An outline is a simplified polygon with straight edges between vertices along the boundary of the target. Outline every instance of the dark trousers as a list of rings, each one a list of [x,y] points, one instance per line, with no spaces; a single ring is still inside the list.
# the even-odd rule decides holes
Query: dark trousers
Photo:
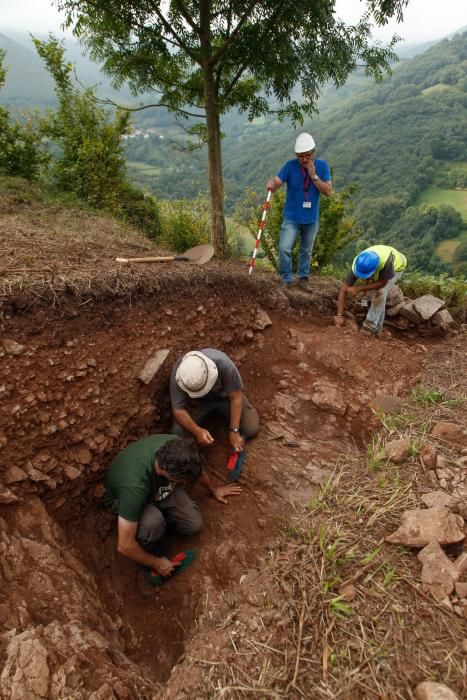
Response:
[[[226,397],[208,397],[195,400],[195,407],[192,413],[193,419],[199,424],[211,413],[215,412],[230,420],[230,400]],[[240,422],[240,432],[246,439],[250,439],[256,436],[259,430],[259,416],[257,411],[251,404],[247,397],[243,393],[243,407]],[[172,433],[180,437],[186,437],[190,434],[175,420],[172,426]]]

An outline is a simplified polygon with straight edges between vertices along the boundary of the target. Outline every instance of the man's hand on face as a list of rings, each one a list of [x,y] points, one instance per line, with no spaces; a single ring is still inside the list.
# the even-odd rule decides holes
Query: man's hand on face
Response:
[[[214,492],[214,496],[216,500],[223,504],[227,504],[226,498],[230,496],[235,496],[240,494],[242,490],[240,486],[236,484],[229,484],[229,485],[216,488]]]
[[[198,444],[201,446],[207,446],[211,445],[214,441],[214,439],[208,430],[201,428],[200,427],[195,436]]]
[[[173,572],[176,567],[180,565],[180,562],[174,563],[164,557],[155,557],[156,563],[154,567],[155,571],[160,575],[166,577],[170,576]]]
[[[241,433],[236,433],[230,432],[229,435],[229,442],[232,448],[239,452],[242,452],[245,444],[244,440],[240,434]]]

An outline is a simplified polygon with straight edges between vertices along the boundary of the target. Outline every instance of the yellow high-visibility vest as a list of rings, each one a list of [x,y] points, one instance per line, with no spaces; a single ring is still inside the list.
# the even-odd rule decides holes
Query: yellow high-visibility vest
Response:
[[[394,248],[386,245],[374,245],[361,252],[375,252],[379,258],[379,265],[373,276],[374,281],[378,281],[380,272],[384,267],[392,253],[394,256],[394,272],[401,272],[405,270],[407,265],[407,260],[405,256]],[[352,265],[352,270],[355,275],[355,266],[356,258],[355,258]]]

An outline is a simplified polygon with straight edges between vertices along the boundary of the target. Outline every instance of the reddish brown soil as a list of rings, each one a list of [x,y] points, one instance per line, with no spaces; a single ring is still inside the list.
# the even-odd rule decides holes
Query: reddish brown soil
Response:
[[[132,681],[121,671],[121,683],[138,689],[124,697],[150,697],[157,683],[164,682],[180,656],[201,612],[208,613],[213,600],[253,567],[294,502],[311,497],[314,488],[304,477],[304,467],[313,459],[323,465],[341,452],[358,451],[371,426],[370,400],[379,392],[402,395],[410,391],[426,354],[415,341],[363,339],[354,329],[334,329],[329,315],[313,319],[306,313],[310,300],[301,293],[290,294],[291,309],[283,293],[248,295],[239,287],[212,287],[208,279],[205,285],[178,287],[176,298],[167,295],[149,302],[100,304],[80,309],[62,306],[62,315],[42,307],[32,314],[4,318],[3,336],[25,345],[26,351],[16,356],[5,353],[0,357],[3,399],[0,410],[0,433],[2,437],[1,475],[14,500],[3,507],[4,529],[14,539],[18,524],[38,497],[47,510],[66,535],[44,536],[56,550],[69,549],[75,563],[56,569],[55,596],[42,576],[40,551],[3,571],[3,582],[18,590],[27,612],[23,623],[7,611],[11,601],[3,585],[0,628],[4,635],[55,622],[64,627],[81,614],[83,621],[120,648],[121,657],[105,660],[124,670],[131,661],[138,665],[143,681]],[[101,500],[107,468],[113,456],[132,439],[171,428],[167,389],[171,365],[178,355],[191,348],[211,346],[225,350],[239,365],[249,398],[261,413],[262,431],[251,444],[241,483],[243,494],[222,506],[196,486],[192,495],[200,504],[206,526],[196,539],[168,538],[168,550],[194,546],[198,558],[191,568],[144,600],[135,585],[137,566],[115,553],[115,518],[102,508]],[[224,426],[213,422],[216,443],[208,452],[208,471],[217,483],[225,482],[228,447]],[[343,415],[317,408],[307,396],[316,380],[334,384],[345,406]],[[169,358],[149,387],[135,378],[147,359],[162,347],[170,350]],[[81,612],[70,613],[63,587],[73,590],[76,575],[90,579]],[[259,298],[274,324],[265,330],[254,330]],[[35,504],[29,516],[28,540],[35,541],[36,518],[49,518]],[[300,445],[288,446],[270,428],[284,424]],[[83,687],[99,689],[91,645],[90,671]],[[318,287],[313,303],[325,309],[329,296]],[[38,575],[28,583],[28,561]],[[294,400],[284,406],[280,396]],[[37,600],[48,602],[39,610]],[[59,668],[58,658],[49,668]]]

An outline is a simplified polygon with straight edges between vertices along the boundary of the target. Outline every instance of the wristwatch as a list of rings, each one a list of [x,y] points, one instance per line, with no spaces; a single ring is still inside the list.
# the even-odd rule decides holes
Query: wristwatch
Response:
[[[319,179],[319,177],[316,173],[315,176],[312,177],[312,180],[315,181]]]
[[[237,433],[241,432],[239,431],[241,430],[237,427],[233,428],[230,428],[230,432]]]

